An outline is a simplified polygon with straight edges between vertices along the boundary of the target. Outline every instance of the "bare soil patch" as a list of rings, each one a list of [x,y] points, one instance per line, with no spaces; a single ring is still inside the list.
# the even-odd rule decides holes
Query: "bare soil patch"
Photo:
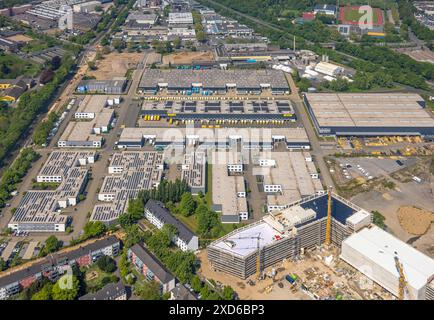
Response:
[[[202,52],[184,52],[176,53],[164,56],[163,59],[163,63],[166,64],[177,64],[175,65],[184,64],[192,64],[192,62],[197,61],[214,61],[214,56],[212,52],[210,51],[204,51]]]
[[[398,219],[402,227],[409,233],[415,235],[422,235],[426,233],[430,227],[432,222],[434,222],[434,215],[432,212],[414,207],[408,206],[403,206],[398,209],[397,213]]]

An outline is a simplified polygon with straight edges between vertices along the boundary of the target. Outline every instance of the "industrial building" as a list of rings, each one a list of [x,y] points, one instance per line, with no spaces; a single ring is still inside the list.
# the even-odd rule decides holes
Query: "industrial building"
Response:
[[[246,196],[247,196],[244,178],[242,175],[243,169],[243,159],[242,155],[232,149],[231,151],[217,151],[212,153],[212,209],[217,212],[221,212],[221,223],[238,223],[242,220],[247,220],[249,217],[249,211]]]
[[[160,293],[164,294],[171,291],[175,288],[175,278],[166,268],[150,251],[140,244],[136,244],[128,249],[127,256],[129,261],[135,268],[138,272],[144,276],[147,281],[156,281],[160,286]]]
[[[91,221],[100,221],[109,225],[117,222],[118,218],[127,208],[129,198],[136,198],[140,190],[149,190],[158,186],[161,180],[164,167],[163,154],[155,151],[144,152],[138,151],[117,152],[113,155],[108,168],[108,174],[104,179],[98,195],[98,200],[105,203],[97,203],[94,208],[90,218]]]
[[[88,95],[81,100],[77,109],[74,115],[75,121],[70,121],[59,139],[57,145],[61,148],[100,148],[102,145],[104,140],[101,134],[108,132],[111,127],[112,122],[114,118],[114,111],[111,107],[120,101],[118,97],[113,97],[101,95],[92,96]]]
[[[224,125],[226,123],[230,124],[234,122],[241,123],[251,123],[257,125],[267,121],[267,123],[275,121],[275,123],[294,122],[296,117],[293,107],[290,101],[283,100],[275,101],[238,101],[231,101],[227,100],[223,101],[217,101],[213,100],[207,101],[168,101],[164,102],[158,101],[154,102],[145,100],[142,106],[141,114],[146,120],[146,117],[158,116],[163,119],[171,119],[172,122],[177,120],[182,121],[192,120],[196,122],[213,122]]]
[[[79,93],[92,93],[115,94],[123,94],[127,86],[127,79],[123,77],[121,77],[111,80],[92,80],[94,79],[86,80],[82,80],[77,87],[76,91]]]
[[[205,195],[206,191],[206,179],[207,167],[206,154],[203,152],[193,152],[184,154],[184,159],[181,168],[181,178],[186,181],[190,188],[190,192],[194,195],[196,195],[200,192]]]
[[[150,144],[159,149],[168,147],[177,148],[184,148],[187,146],[200,146],[205,149],[212,148],[227,149],[239,143],[243,149],[271,149],[277,144],[283,144],[288,150],[297,149],[301,149],[306,150],[310,149],[310,143],[304,128],[260,128],[256,129],[246,128],[220,128],[216,129],[194,128],[184,128],[180,127],[172,128],[150,127],[144,128],[139,127],[125,128],[122,132],[117,143],[118,149],[141,148],[146,144]]]
[[[314,195],[290,204],[285,210],[273,212],[259,221],[238,229],[211,243],[207,248],[208,259],[213,269],[218,272],[224,272],[239,278],[244,279],[254,274],[278,263],[285,259],[296,259],[304,250],[312,249],[323,244],[326,238],[326,233],[328,206],[328,194]],[[371,223],[371,214],[337,195],[331,194],[331,243],[340,247],[343,240],[357,230]],[[353,219],[355,214],[358,219]]]
[[[96,240],[88,244],[79,246],[78,248],[68,249],[63,252],[52,253],[44,258],[38,260],[34,263],[26,267],[18,266],[4,272],[0,273],[0,300],[5,300],[17,294],[24,289],[29,288],[35,281],[46,278],[51,281],[55,281],[61,277],[65,272],[73,266],[83,267],[92,265],[98,258],[104,255],[114,257],[118,255],[120,250],[120,241],[114,236],[110,236],[105,238]]]
[[[340,66],[324,61],[322,61],[317,64],[316,65],[314,70],[317,72],[333,77],[334,77],[344,73],[344,68]]]
[[[229,19],[218,14],[213,13],[209,14],[202,14],[202,23],[205,33],[211,36],[237,37],[249,37],[253,36],[253,30],[245,25],[241,24],[235,20]]]
[[[158,16],[154,13],[131,12],[130,12],[125,23],[128,24],[147,25],[153,25],[157,22]]]
[[[96,7],[101,6],[101,2],[99,1],[91,1],[87,2],[80,3],[73,5],[73,11],[77,13],[87,13],[94,12]]]
[[[88,177],[88,171],[87,164],[94,164],[96,154],[92,152],[54,151],[50,155],[42,168],[36,178],[37,183],[54,183],[59,184],[55,190],[30,190],[25,193],[7,226],[13,230],[32,232],[64,232],[70,220],[68,216],[61,213],[60,209],[76,205],[79,200],[79,196],[83,191],[86,185]]]
[[[264,192],[267,194],[267,209],[269,212],[277,210],[282,210],[295,201],[302,198],[315,194],[322,194],[325,192],[320,181],[318,172],[312,160],[311,155],[307,152],[274,152],[266,151],[252,155],[253,169],[253,175],[257,176],[262,183]]]
[[[111,115],[110,118],[113,118],[114,111],[110,107],[117,105],[121,102],[119,97],[113,97],[102,95],[87,95],[84,99],[80,101],[79,105],[74,115],[74,119],[92,120],[98,117],[103,113],[107,113]],[[107,131],[107,127],[105,131]]]
[[[406,287],[406,292],[404,292],[404,299],[419,300],[434,299],[434,260],[415,249],[408,244],[396,238],[387,232],[375,226],[371,226],[353,234],[342,242],[342,250],[340,258],[358,270],[397,297],[400,297],[400,274],[399,270],[401,267],[405,275]]]
[[[336,16],[337,14],[337,6],[329,4],[316,4],[314,8],[314,14],[322,14]]]
[[[170,94],[188,94],[188,92],[201,94],[225,94],[228,92],[235,92],[238,94],[259,94],[264,91],[280,95],[289,94],[289,89],[287,80],[283,72],[275,70],[224,70],[216,69],[194,70],[187,70],[173,69],[169,70],[151,69],[146,69],[144,72],[138,88],[143,92],[155,94],[161,90],[165,90]]]
[[[151,199],[146,203],[145,208],[145,218],[147,219],[154,225],[159,229],[162,229],[165,224],[171,225],[175,227],[177,231],[176,236],[172,240],[173,243],[183,251],[195,251],[199,249],[198,237],[188,228],[180,221],[175,218],[165,207],[163,203]]]
[[[420,95],[409,93],[305,93],[304,100],[318,134],[329,136],[381,136],[385,135],[404,136],[413,135],[434,136],[434,120],[430,114],[425,110],[425,101]]]
[[[169,25],[180,25],[180,24],[184,25],[193,24],[193,17],[191,12],[173,12],[169,13],[168,21]]]

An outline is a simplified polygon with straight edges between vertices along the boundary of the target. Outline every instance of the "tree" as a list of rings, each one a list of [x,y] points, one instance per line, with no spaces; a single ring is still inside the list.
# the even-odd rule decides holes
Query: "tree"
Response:
[[[40,83],[45,84],[49,82],[53,79],[54,75],[54,72],[50,69],[45,69],[41,74],[39,79]]]
[[[202,282],[198,276],[196,275],[194,275],[191,280],[190,282],[191,286],[196,293],[199,293],[201,291],[202,287]]]
[[[329,88],[335,91],[341,92],[346,91],[347,91],[349,87],[349,83],[347,80],[340,77],[339,77],[335,80],[331,81],[328,85]]]
[[[383,229],[385,229],[386,225],[385,224],[385,217],[378,211],[375,210],[371,212],[373,215],[373,223],[379,227]]]
[[[122,40],[118,39],[114,39],[112,43],[112,44],[114,48],[115,49],[119,51],[117,52],[123,52],[121,51],[125,48],[125,44]]]
[[[110,43],[109,39],[107,35],[105,35],[101,40],[101,42],[100,42],[103,47],[104,45],[104,47],[109,45]]]
[[[212,229],[216,228],[213,233],[219,235],[216,233],[220,233],[221,229],[219,228],[218,228],[220,224],[217,213],[213,211],[209,210],[209,208],[204,204],[200,204],[202,205],[199,205],[196,211],[197,218],[198,224],[198,233],[204,236],[210,234]]]
[[[154,281],[144,281],[146,282],[138,283],[134,288],[134,294],[138,296],[143,300],[162,300],[160,285],[158,282]]]
[[[196,37],[197,41],[202,42],[204,42],[206,39],[204,31],[201,30],[196,33]]]
[[[51,60],[51,64],[52,70],[57,70],[61,65],[61,58],[58,56],[54,56]]]
[[[1,73],[5,75],[8,75],[10,72],[10,68],[5,64],[7,63],[2,63],[0,70]]]
[[[61,240],[60,242],[53,234],[46,239],[44,247],[42,251],[44,256],[50,253],[55,252],[61,248],[63,244]]]
[[[194,211],[196,207],[196,204],[191,194],[186,192],[181,196],[180,207],[180,212],[185,216],[190,216]]]
[[[91,70],[96,70],[97,68],[95,61],[89,61],[88,64],[88,68]]]
[[[52,296],[52,292],[53,286],[51,283],[48,283],[44,285],[41,290],[32,295],[31,300],[51,300]]]
[[[101,221],[89,221],[84,227],[84,234],[86,238],[98,237],[99,236],[106,232],[107,228]]]
[[[182,46],[181,45],[182,42],[180,37],[176,37],[173,42],[173,46],[177,49],[178,49]]]
[[[110,257],[106,255],[103,255],[98,259],[96,263],[99,269],[100,269],[105,272],[110,273],[114,272],[116,269],[116,262]]]
[[[223,299],[226,300],[233,300],[234,298],[235,292],[232,287],[228,286],[224,286],[223,293]]]
[[[4,259],[0,257],[0,271],[2,271],[6,270],[7,266],[7,263],[3,260]]]
[[[77,297],[79,290],[79,281],[76,276],[68,275],[64,275],[55,283],[52,289],[52,296],[53,300],[73,300]]]

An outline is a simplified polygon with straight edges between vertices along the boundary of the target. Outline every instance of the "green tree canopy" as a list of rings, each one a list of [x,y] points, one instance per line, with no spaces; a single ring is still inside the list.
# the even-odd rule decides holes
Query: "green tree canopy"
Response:
[[[76,276],[64,275],[55,283],[52,289],[52,296],[53,300],[73,300],[77,297],[79,290],[79,281]]]
[[[181,197],[180,206],[179,206],[181,214],[182,214],[185,216],[189,216],[194,213],[194,211],[196,207],[196,203],[193,198],[191,194],[192,193],[185,192]]]
[[[137,283],[134,288],[134,294],[140,297],[141,299],[146,300],[162,300],[160,285],[158,282],[154,281],[145,281],[143,282]]]

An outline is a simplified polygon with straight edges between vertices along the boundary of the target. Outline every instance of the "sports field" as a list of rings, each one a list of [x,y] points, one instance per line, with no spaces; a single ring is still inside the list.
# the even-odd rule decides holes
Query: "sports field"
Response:
[[[361,6],[346,6],[340,8],[339,16],[339,20],[340,20],[342,24],[357,25],[365,25],[369,23],[368,14],[369,9],[361,10]],[[372,16],[372,22],[374,26],[383,26],[383,13],[381,9],[377,8],[371,8]]]

